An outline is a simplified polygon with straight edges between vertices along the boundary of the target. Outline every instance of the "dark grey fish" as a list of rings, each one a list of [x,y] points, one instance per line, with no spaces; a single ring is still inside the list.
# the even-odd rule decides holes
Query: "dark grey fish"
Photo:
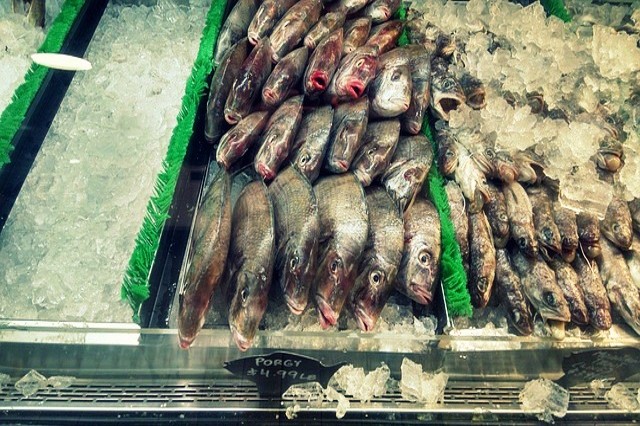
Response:
[[[458,145],[451,132],[444,129],[441,129],[437,134],[438,149],[437,158],[439,170],[443,176],[449,177],[453,177],[456,170],[459,164],[459,158]]]
[[[527,300],[519,277],[512,265],[508,252],[505,248],[498,248],[496,251],[496,266],[495,281],[496,293],[500,302],[507,312],[510,322],[520,335],[528,336],[532,334],[534,329],[533,320]]]
[[[403,130],[411,134],[418,134],[422,127],[425,114],[430,104],[431,96],[431,55],[425,51],[424,53],[415,55],[409,63],[411,72],[412,84],[412,89],[409,107],[402,117],[402,126]]]
[[[364,331],[372,331],[386,302],[391,294],[402,256],[404,240],[404,229],[402,216],[397,210],[393,201],[381,187],[372,187],[366,189],[366,199],[368,208],[370,229],[366,247],[361,260],[354,288],[351,294],[350,303],[359,326]]]
[[[492,183],[488,183],[489,195],[489,201],[484,204],[483,208],[490,226],[496,248],[505,248],[510,236],[509,220],[505,198],[501,190]]]
[[[430,54],[422,45],[416,44],[408,44],[408,45],[397,47],[379,56],[378,61],[378,71],[389,67],[393,67],[405,65],[410,65],[415,58]],[[430,64],[428,66],[430,69]]]
[[[271,31],[282,17],[298,0],[264,0],[253,17],[247,31],[249,41],[255,45],[262,38],[269,35]]]
[[[230,243],[232,210],[230,193],[231,189],[231,178],[225,171],[221,171],[204,193],[194,221],[193,234],[190,243],[190,250],[191,255],[181,289],[179,299],[178,330],[179,344],[184,350],[192,344],[203,325],[210,306],[210,300],[223,275]]]
[[[304,83],[304,90],[306,95],[313,98],[318,96],[326,90],[330,83],[335,73],[340,61],[342,55],[343,29],[339,28],[323,39],[314,50],[307,65],[303,81]]]
[[[325,329],[336,324],[344,304],[353,286],[359,262],[367,240],[369,230],[367,205],[363,188],[353,174],[330,175],[317,181],[314,189],[318,203],[320,223],[320,246],[319,265],[314,284],[316,304],[318,308],[320,325]]]
[[[231,241],[229,249],[227,267],[227,296],[229,307],[229,324],[234,341],[241,351],[245,351],[251,346],[260,322],[266,309],[273,271],[275,247],[275,233],[274,214],[267,188],[262,181],[255,181],[248,184],[243,190],[234,207],[232,221]]]
[[[216,153],[216,159],[219,164],[227,170],[249,150],[259,138],[269,119],[269,112],[263,111],[259,111],[251,114],[243,119],[226,133],[221,137]]]
[[[348,54],[360,47],[364,45],[369,35],[372,23],[370,18],[366,17],[364,18],[359,18],[346,22],[344,28],[343,56]]]
[[[571,263],[575,258],[579,243],[576,215],[573,211],[563,207],[558,203],[554,203],[552,208],[554,222],[556,223],[561,238],[562,250],[562,256],[565,261]]]
[[[564,296],[568,303],[571,314],[571,321],[576,324],[581,325],[585,325],[589,323],[589,316],[583,291],[579,283],[578,275],[570,264],[554,256],[549,259],[548,264],[555,273],[557,282],[562,291]]]
[[[410,67],[407,65],[399,65],[394,67],[386,67],[380,71],[372,83],[369,89],[371,112],[375,117],[389,118],[398,116],[407,111],[410,105],[412,92],[412,76]]]
[[[399,211],[403,213],[413,202],[416,196],[422,187],[432,164],[433,160],[433,150],[430,142],[425,135],[415,135],[417,136],[400,137],[397,146],[390,163],[386,170],[381,177],[381,182],[398,207]]]
[[[400,131],[400,122],[397,120],[387,120],[369,123],[363,137],[362,144],[354,159],[351,167],[355,175],[364,187],[368,186],[379,176],[386,170],[394,153],[398,142]]]
[[[535,233],[532,208],[530,201],[523,187],[517,181],[512,183],[503,185],[502,189],[507,207],[511,236],[518,246],[521,251],[531,258],[536,258],[538,251],[538,245]]]
[[[292,152],[291,163],[308,179],[313,182],[318,178],[329,140],[334,111],[330,105],[316,108],[309,112],[304,114],[291,150]]]
[[[310,49],[315,49],[322,40],[330,34],[343,26],[346,19],[346,14],[344,10],[341,9],[334,12],[327,13],[321,17],[319,21],[308,33],[304,39],[304,45]],[[338,54],[340,58],[342,54],[342,49]]]
[[[422,45],[431,53],[435,55],[437,51],[436,41],[442,32],[440,29],[434,26],[426,20],[421,17],[417,17],[406,22],[405,26],[409,40],[413,43]]]
[[[432,110],[438,118],[447,121],[449,120],[449,113],[465,102],[465,98],[463,90],[460,84],[454,76],[448,70],[448,64],[442,57],[436,57],[432,60],[431,67],[431,101],[430,105]]]
[[[365,7],[362,13],[363,16],[369,17],[372,19],[372,23],[379,24],[390,20],[399,8],[402,0],[374,0]]]
[[[273,203],[276,235],[276,250],[275,271],[276,279],[284,293],[285,300],[291,312],[297,315],[301,314],[307,306],[310,288],[316,271],[318,251],[318,241],[320,230],[317,201],[311,183],[293,167],[288,167],[276,177],[269,187],[269,192]]]
[[[397,45],[397,42],[404,28],[404,23],[399,20],[393,20],[378,25],[371,28],[371,31],[365,45],[371,46],[377,49],[378,54],[382,54],[391,50]]]
[[[445,186],[450,209],[450,217],[453,224],[454,225],[455,237],[460,249],[464,269],[469,273],[469,221],[465,206],[466,204],[461,190],[457,183],[449,180]]]
[[[468,214],[469,222],[469,240],[470,250],[469,273],[469,280],[468,285],[470,292],[473,305],[478,308],[483,308],[488,304],[492,291],[495,277],[496,265],[496,251],[490,226],[486,216],[482,211]]]
[[[466,105],[474,109],[483,109],[486,105],[486,90],[482,81],[476,78],[465,72],[460,79],[460,84],[464,93]]]
[[[277,63],[263,87],[262,92],[262,99],[265,105],[272,108],[278,106],[287,99],[302,77],[307,64],[308,56],[308,51],[306,47],[302,47],[294,50],[285,56],[281,61]]]
[[[441,250],[440,239],[440,220],[437,211],[431,202],[418,197],[413,204],[407,210],[404,217],[404,246],[402,258],[395,285],[396,289],[418,303],[428,305],[433,300],[436,283],[438,282]]]
[[[595,261],[590,260],[586,258],[579,252],[572,264],[576,273],[578,274],[578,281],[583,291],[585,302],[589,315],[589,323],[595,328],[601,330],[607,330],[611,328],[612,322],[610,302],[605,288],[600,275],[598,266]]]
[[[627,202],[616,196],[614,196],[609,205],[606,211],[604,219],[601,223],[601,231],[604,236],[618,248],[624,250],[629,250],[632,244],[633,234],[632,219],[630,210]]]
[[[325,94],[326,100],[335,106],[339,103],[359,99],[365,94],[368,87],[375,77],[377,69],[377,49],[370,46],[362,46],[343,57]]]
[[[363,137],[368,124],[369,106],[368,98],[364,97],[354,102],[342,104],[335,108],[331,130],[329,146],[327,154],[325,167],[335,173],[343,173],[349,169],[354,158],[362,143]]]
[[[323,5],[321,0],[301,0],[291,7],[277,24],[269,38],[272,51],[271,59],[276,63],[289,52],[294,49],[308,32],[318,21],[320,17]]]
[[[214,54],[214,65],[219,66],[222,62],[224,56],[234,45],[247,36],[247,31],[253,17],[257,10],[257,0],[238,0],[228,16],[219,32],[216,47]]]
[[[630,211],[632,219],[632,225],[635,231],[640,234],[640,198],[636,197],[631,201],[628,202],[629,211]]]
[[[539,187],[535,188],[532,187],[527,190],[532,207],[535,232],[540,248],[545,251],[544,255],[550,255],[549,251],[560,254],[562,251],[562,242],[560,232],[553,218],[551,200],[545,190]]]
[[[579,241],[581,250],[587,258],[594,259],[599,256],[601,252],[600,237],[600,229],[598,219],[595,214],[587,212],[582,212],[577,215],[576,220],[577,224]]]

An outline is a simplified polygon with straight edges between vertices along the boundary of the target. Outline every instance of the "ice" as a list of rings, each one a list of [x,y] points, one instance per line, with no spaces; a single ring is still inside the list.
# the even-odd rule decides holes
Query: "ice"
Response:
[[[640,402],[634,393],[623,383],[619,383],[612,386],[610,390],[605,393],[605,398],[611,407],[627,411],[633,411],[640,410]]]
[[[592,53],[594,61],[599,68],[601,74],[607,78],[620,78],[624,77],[628,78],[631,74],[640,70],[640,49],[637,49],[638,37],[626,34],[621,32],[617,33],[613,29],[599,25],[595,25],[593,29],[593,40]]]
[[[329,401],[337,401],[336,414],[336,418],[340,419],[343,418],[350,407],[350,403],[349,399],[329,385],[325,391],[325,398]]]
[[[364,403],[369,401],[375,397],[379,397],[385,394],[387,387],[387,382],[390,377],[390,371],[387,365],[383,364],[382,366],[366,374],[363,368],[357,368],[352,365],[347,365],[342,367],[335,373],[333,377],[339,388],[343,389],[347,395],[350,395]]]
[[[293,404],[295,405],[288,406],[285,411],[285,416],[286,414],[287,419],[292,420],[296,418],[297,416],[297,411],[298,413],[301,409],[301,408],[299,404]]]
[[[2,373],[0,373],[0,388],[2,388],[7,382],[8,384],[10,380],[10,376],[6,374]]]
[[[570,396],[568,391],[562,387],[547,379],[537,379],[526,383],[524,388],[519,395],[519,400],[524,411],[536,413],[538,419],[552,424],[554,416],[561,418],[566,415],[568,408]]]
[[[47,379],[47,385],[57,389],[62,389],[70,387],[76,380],[76,378],[72,376],[52,376]]]
[[[562,205],[575,211],[584,211],[596,214],[599,218],[603,218],[607,208],[613,196],[613,187],[608,183],[599,179],[595,164],[591,163],[584,164],[575,166],[570,172],[565,175],[560,188],[560,196],[559,200]],[[584,184],[589,181],[588,185]]]
[[[46,377],[39,373],[35,370],[30,370],[29,372],[15,383],[15,389],[26,397],[30,397],[35,394],[41,389],[47,388],[48,383]]]
[[[608,386],[608,384],[605,380],[595,379],[590,382],[590,387],[594,393],[597,398],[600,398],[603,394]]]
[[[400,388],[402,397],[407,400],[414,402],[422,403],[426,405],[434,405],[442,402],[444,398],[444,393],[448,380],[448,375],[442,372],[432,374],[423,372],[422,365],[416,363],[404,357],[401,367],[401,375]]]
[[[310,382],[312,383],[307,383],[290,386],[282,395],[282,399],[292,400],[296,402],[304,402],[309,406],[320,406],[324,397],[324,390],[319,382]]]

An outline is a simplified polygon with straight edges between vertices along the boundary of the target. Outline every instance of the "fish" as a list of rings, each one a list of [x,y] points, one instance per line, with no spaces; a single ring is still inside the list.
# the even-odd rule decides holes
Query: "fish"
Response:
[[[607,208],[604,219],[601,222],[600,228],[603,235],[618,248],[622,250],[629,250],[631,246],[633,237],[633,229],[631,212],[626,201],[616,196],[614,196]]]
[[[367,5],[363,10],[362,15],[371,18],[373,24],[379,24],[387,21],[392,18],[399,8],[402,0],[374,0]]]
[[[271,72],[271,62],[269,58],[270,47],[268,39],[261,39],[245,60],[231,88],[225,104],[224,114],[226,122],[233,125],[237,123],[251,112],[253,104],[260,94],[261,89]]]
[[[636,237],[633,243],[631,249],[625,253],[625,259],[633,280],[636,286],[640,290],[640,241]]]
[[[535,233],[539,244],[540,250],[543,255],[547,256],[549,251],[560,254],[562,250],[561,234],[553,218],[552,209],[552,203],[547,192],[539,187],[535,188],[531,187],[527,191],[532,208]]]
[[[399,20],[392,20],[372,27],[368,38],[364,46],[371,46],[377,49],[378,54],[382,54],[391,50],[397,45],[397,42],[404,28],[404,23]]]
[[[251,44],[256,45],[261,38],[268,36],[277,23],[290,8],[297,3],[297,0],[263,0],[251,21],[247,31],[248,38]]]
[[[352,163],[351,167],[355,175],[363,186],[367,187],[379,176],[386,170],[394,153],[399,139],[400,129],[400,123],[397,119],[388,120],[369,123],[363,137],[361,146]]]
[[[453,181],[448,181],[445,185],[445,189],[450,209],[450,218],[454,226],[455,238],[459,247],[463,266],[468,275],[469,269],[469,221],[465,206],[466,204],[461,190],[457,183]]]
[[[278,106],[288,98],[302,77],[306,67],[309,55],[307,47],[301,47],[289,53],[279,62],[275,66],[269,77],[262,88],[262,101],[268,108],[273,108]]]
[[[304,114],[292,147],[292,153],[291,162],[312,184],[318,178],[329,140],[334,111],[330,105],[316,108]]]
[[[534,226],[532,206],[524,188],[517,182],[503,185],[502,189],[507,207],[507,215],[509,219],[509,224],[511,236],[521,251],[531,258],[535,258],[538,253],[538,245]]]
[[[302,117],[303,101],[303,96],[297,96],[288,99],[273,113],[268,122],[262,136],[260,148],[254,160],[254,167],[256,172],[261,175],[263,179],[268,180],[274,179],[280,167],[289,155],[291,145],[295,136]]]
[[[275,246],[275,232],[274,213],[266,185],[260,181],[253,181],[243,189],[233,209],[231,239],[228,255],[227,270],[227,297],[229,309],[229,324],[233,339],[239,349],[244,352],[252,345],[257,329],[266,309],[273,274]]]
[[[435,55],[437,50],[436,42],[438,35],[442,33],[442,31],[421,17],[417,17],[407,21],[405,26],[409,40],[413,43],[422,45],[431,53]]]
[[[606,330],[610,329],[612,325],[611,308],[606,289],[602,281],[597,263],[585,257],[579,253],[572,264],[573,267],[578,276],[578,280],[579,284],[582,289],[589,316],[589,321],[590,325],[599,330]]]
[[[358,48],[364,45],[364,44],[368,38],[372,24],[371,18],[366,17],[362,18],[359,18],[346,22],[344,27],[343,56],[351,53]]]
[[[637,197],[632,200],[628,202],[629,211],[630,211],[632,219],[632,225],[636,233],[640,234],[640,198]]]
[[[562,291],[564,296],[568,303],[571,314],[571,321],[576,324],[581,325],[587,325],[589,322],[589,316],[582,287],[580,287],[578,275],[570,264],[556,256],[551,256],[547,262],[555,274],[557,283]]]
[[[506,151],[502,150],[498,150],[490,160],[492,163],[492,168],[493,172],[490,177],[497,179],[507,184],[517,180],[518,178],[518,170],[510,154]]]
[[[403,131],[412,134],[418,134],[422,127],[425,114],[430,104],[431,96],[431,55],[425,51],[414,56],[409,63],[411,75],[412,87],[409,106],[401,119]]]
[[[389,67],[385,68],[376,76],[369,89],[371,113],[376,117],[389,118],[399,116],[408,110],[410,104],[412,92],[412,76],[411,71],[408,65],[400,65],[395,67]]]
[[[468,214],[469,224],[469,244],[470,248],[469,267],[469,280],[468,285],[473,305],[478,308],[486,307],[489,301],[492,291],[495,279],[496,261],[496,251],[490,226],[486,216],[482,211]]]
[[[431,100],[430,105],[431,109],[438,118],[445,121],[449,121],[450,112],[456,109],[466,101],[463,90],[460,84],[448,70],[447,62],[442,57],[435,57],[431,63]]]
[[[343,57],[325,94],[325,97],[328,102],[335,106],[339,103],[361,98],[366,92],[367,88],[375,77],[377,68],[377,51],[374,47],[368,46],[362,46]]]
[[[378,71],[382,70],[389,67],[393,67],[405,65],[410,65],[416,57],[428,55],[429,52],[422,45],[416,44],[409,44],[407,45],[397,47],[383,54],[378,57]],[[430,69],[430,62],[428,66]]]
[[[412,204],[416,196],[422,187],[432,164],[433,160],[433,149],[431,144],[427,137],[423,135],[418,135],[414,136],[400,136],[397,146],[389,165],[382,175],[380,181],[394,201],[399,211],[402,213]]]
[[[210,307],[210,301],[223,276],[230,243],[232,210],[231,205],[231,176],[223,170],[218,174],[205,191],[196,214],[189,249],[191,256],[187,266],[184,280],[179,293],[178,333],[180,347],[186,349],[191,346],[197,335],[204,325],[206,315]]]
[[[210,143],[216,142],[223,133],[225,128],[225,123],[224,112],[225,104],[231,88],[246,58],[249,45],[247,39],[242,39],[227,52],[216,69],[213,76],[208,97],[205,125],[205,140]]]
[[[239,0],[234,6],[220,30],[218,35],[216,47],[214,53],[213,62],[216,67],[220,65],[226,53],[241,40],[247,36],[247,31],[252,19],[258,8],[256,0]]]
[[[440,220],[437,210],[431,202],[421,198],[417,198],[404,214],[404,245],[402,257],[395,284],[395,288],[419,304],[428,305],[433,301],[436,284],[439,280],[441,251],[440,238]]]
[[[342,173],[347,171],[351,166],[352,161],[360,147],[368,124],[369,106],[368,98],[364,97],[354,102],[341,104],[335,107],[329,140],[329,145],[325,165],[327,169],[335,173]]]
[[[517,151],[512,153],[511,157],[517,171],[517,181],[526,184],[537,184],[541,183],[544,177],[544,164],[537,157],[534,152],[528,151]]]
[[[460,85],[462,88],[464,95],[466,104],[473,109],[478,110],[484,108],[486,105],[486,90],[481,80],[473,76],[468,73],[464,73],[460,78]]]
[[[270,113],[266,111],[259,111],[248,115],[221,137],[216,153],[216,161],[223,167],[228,170],[251,148],[260,137],[269,120]]]
[[[527,300],[520,279],[511,262],[507,248],[496,248],[496,264],[495,281],[496,293],[498,298],[508,314],[508,318],[510,322],[520,335],[527,336],[532,334],[534,329],[533,320]]]
[[[319,179],[314,186],[314,189],[318,203],[320,222],[320,248],[319,263],[313,287],[315,291],[315,300],[318,310],[320,326],[324,329],[336,325],[342,309],[353,286],[358,265],[366,244],[369,231],[368,212],[364,190],[352,173],[333,175]]]
[[[339,64],[341,57],[343,38],[343,29],[339,28],[327,36],[320,42],[311,55],[304,76],[304,90],[306,95],[312,98],[317,97],[326,90],[334,75]]]
[[[483,205],[483,209],[489,223],[494,241],[495,248],[502,248],[506,247],[510,234],[509,221],[505,198],[501,190],[492,183],[488,183],[489,195],[489,201]]]
[[[308,32],[318,21],[320,17],[323,5],[321,0],[301,0],[290,8],[276,25],[269,38],[272,53],[271,57],[274,63],[278,62],[282,58],[289,52],[294,49]]]
[[[336,11],[341,10],[347,15],[352,15],[365,7],[370,0],[337,0],[327,7],[328,13]]]
[[[446,177],[453,177],[456,169],[457,169],[459,162],[458,144],[453,136],[452,132],[442,129],[437,132],[438,152],[437,154],[438,168],[441,174]]]
[[[327,13],[321,17],[319,21],[307,34],[304,39],[304,45],[310,49],[315,49],[322,40],[330,34],[343,27],[346,19],[346,14],[344,10],[341,9],[337,11]],[[338,53],[338,57],[342,57],[342,45],[341,49]]]
[[[576,220],[577,224],[580,249],[587,258],[594,259],[599,256],[601,252],[600,237],[600,229],[597,216],[595,214],[588,212],[582,212],[577,215]]]
[[[562,206],[558,203],[554,203],[552,206],[553,219],[556,224],[561,237],[562,257],[567,263],[572,263],[575,258],[579,242],[577,223],[576,214],[572,211]]]
[[[471,213],[479,212],[485,203],[489,201],[490,194],[486,177],[479,168],[468,150],[461,143],[456,143],[457,161],[457,166],[454,172],[454,178],[460,186],[465,197],[469,202],[468,208]]]
[[[602,254],[597,260],[601,278],[606,289],[608,298],[611,304],[629,326],[640,336],[640,293],[634,282],[633,278],[623,255],[615,244],[611,241],[604,239],[602,245]]]
[[[545,321],[552,320],[552,321],[569,322],[571,318],[571,313],[567,302],[560,288],[557,283],[555,275],[553,271],[543,260],[538,257],[531,258],[526,256],[519,250],[515,250],[510,252],[513,265],[518,273],[525,294],[528,300],[533,306]]]
[[[320,223],[318,211],[318,204],[311,183],[296,168],[290,166],[280,172],[269,186],[269,194],[273,203],[276,235],[276,246],[275,277],[284,294],[285,300],[290,311],[296,315],[302,314],[308,303],[309,293],[317,267],[318,245],[318,240],[320,232]]]
[[[366,332],[373,330],[382,310],[392,291],[402,256],[404,241],[404,225],[402,215],[397,210],[393,201],[383,188],[377,187],[366,188],[365,194],[369,216],[369,234],[364,252],[358,270],[358,274],[349,301],[360,329]]]

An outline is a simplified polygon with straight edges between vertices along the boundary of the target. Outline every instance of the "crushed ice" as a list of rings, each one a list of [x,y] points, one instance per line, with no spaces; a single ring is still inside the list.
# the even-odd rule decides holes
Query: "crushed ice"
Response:
[[[570,396],[568,391],[562,387],[547,379],[537,379],[526,383],[523,390],[519,393],[519,398],[521,406],[524,411],[535,413],[538,419],[545,422],[550,423],[554,422],[553,416],[561,418],[566,415],[568,408]]]
[[[416,363],[404,357],[401,367],[401,380],[399,385],[402,397],[409,401],[421,403],[428,405],[434,405],[443,402],[445,389],[448,381],[448,375],[442,372],[432,373],[423,372],[422,365]]]
[[[35,370],[30,370],[27,374],[17,381],[14,386],[16,390],[26,397],[30,397],[36,394],[39,390],[51,387],[58,389],[66,388],[70,386],[75,382],[76,378],[71,376],[52,376],[48,379],[43,375]],[[2,383],[2,377],[0,377],[0,387]]]
[[[640,410],[640,401],[632,391],[624,383],[617,383],[611,387],[611,389],[606,392],[604,396],[610,406],[617,409],[628,411],[635,411]]]

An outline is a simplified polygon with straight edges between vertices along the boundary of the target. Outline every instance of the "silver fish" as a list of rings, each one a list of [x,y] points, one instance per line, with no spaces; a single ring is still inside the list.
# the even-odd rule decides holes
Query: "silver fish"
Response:
[[[223,58],[228,51],[230,49],[243,38],[247,36],[247,31],[253,17],[257,10],[257,0],[239,0],[230,12],[219,33],[214,54],[214,64],[217,66],[221,64]]]
[[[304,175],[312,182],[318,178],[328,145],[334,112],[332,106],[327,106],[319,107],[303,115],[302,121],[292,147],[292,152],[291,163]]]
[[[352,166],[354,173],[363,186],[369,186],[388,166],[395,151],[398,142],[400,130],[400,124],[398,120],[386,120],[367,124],[367,129],[364,135],[361,147],[353,161]]]
[[[379,72],[371,85],[369,92],[371,111],[375,116],[387,118],[394,117],[402,114],[408,110],[411,99],[412,88],[411,71],[408,65],[400,65],[395,67],[388,67]]]

